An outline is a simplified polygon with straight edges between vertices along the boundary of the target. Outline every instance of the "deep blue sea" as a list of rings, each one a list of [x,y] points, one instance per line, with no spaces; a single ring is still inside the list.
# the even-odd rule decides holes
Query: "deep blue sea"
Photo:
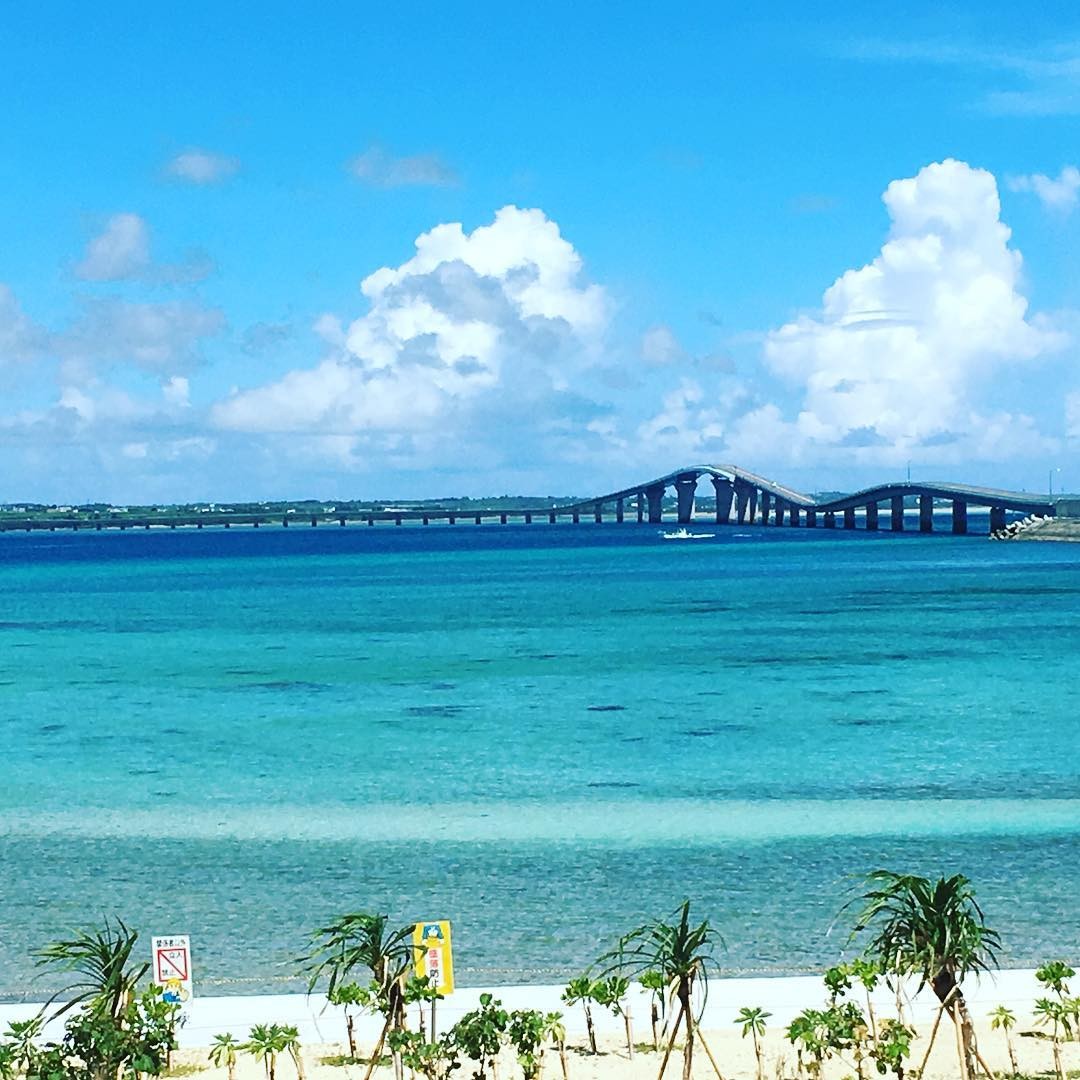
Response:
[[[585,965],[625,930],[688,897],[724,931],[728,972],[815,970],[849,950],[846,917],[829,930],[857,875],[875,867],[971,876],[1012,966],[1080,953],[1076,900],[1080,893],[1080,546],[964,538],[725,527],[711,541],[666,542],[654,525],[483,526],[0,535],[0,998],[41,995],[30,951],[113,913],[149,934],[191,933],[202,993],[299,989],[293,963],[309,930],[337,912],[380,909],[399,922],[451,918],[461,983],[555,982]]]

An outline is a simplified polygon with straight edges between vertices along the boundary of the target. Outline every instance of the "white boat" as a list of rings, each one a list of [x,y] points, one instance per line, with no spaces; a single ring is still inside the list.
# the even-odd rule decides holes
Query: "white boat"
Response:
[[[684,526],[672,532],[664,532],[661,534],[663,539],[668,540],[688,540],[709,539],[713,538],[713,534],[709,533],[691,533]]]

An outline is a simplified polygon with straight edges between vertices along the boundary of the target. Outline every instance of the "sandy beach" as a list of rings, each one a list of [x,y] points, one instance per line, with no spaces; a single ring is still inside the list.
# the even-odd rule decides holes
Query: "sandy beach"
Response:
[[[206,1050],[215,1034],[229,1032],[242,1041],[254,1023],[296,1024],[304,1050],[304,1062],[309,1080],[359,1080],[366,1068],[356,1064],[328,1064],[324,1059],[344,1055],[345,1025],[340,1010],[327,1005],[321,995],[200,997],[191,1002],[174,1057],[174,1072],[196,1072],[208,1080],[225,1080],[225,1070],[210,1066]],[[812,977],[719,979],[712,982],[701,1028],[724,1077],[751,1080],[757,1074],[751,1040],[743,1037],[734,1017],[743,1006],[760,1006],[771,1014],[763,1044],[766,1077],[794,1077],[796,1068],[795,1052],[783,1034],[787,1025],[801,1010],[824,1004],[822,980]],[[488,988],[507,1008],[563,1011],[567,1032],[569,1076],[577,1080],[642,1080],[656,1075],[661,1057],[649,1049],[628,1058],[622,1020],[594,1007],[600,1054],[588,1054],[582,1008],[568,1008],[560,1002],[561,986],[505,986]],[[987,1013],[1004,1004],[1017,1015],[1013,1037],[1022,1073],[1034,1075],[1053,1071],[1050,1041],[1021,1034],[1035,1028],[1031,1012],[1038,988],[1031,970],[1010,970],[969,982],[965,988],[982,1055],[992,1069],[1009,1074],[1011,1069],[1002,1032],[991,1030]],[[937,1007],[931,993],[909,986],[905,1008],[918,1033],[908,1067],[916,1067],[922,1059]],[[959,1077],[953,1028],[946,1021],[941,1026],[925,1077]],[[461,989],[437,1006],[437,1024],[442,1031],[477,1004],[481,989]],[[629,996],[636,1045],[651,1043],[648,998],[639,992]],[[372,1016],[359,1016],[355,1022],[360,1054],[370,1053],[380,1025]],[[0,1025],[35,1014],[39,1004],[0,1005]],[[240,1055],[237,1080],[256,1080],[264,1075],[262,1065],[250,1056]],[[895,1014],[895,997],[886,989],[873,994],[874,1009],[879,1018]],[[834,1059],[825,1063],[824,1076],[839,1079],[856,1073],[853,1061]],[[1080,1043],[1065,1045],[1063,1059],[1066,1070],[1080,1068]],[[716,1076],[705,1054],[695,1050],[694,1077]],[[502,1078],[520,1075],[511,1050],[505,1050],[499,1071]],[[562,1076],[558,1055],[550,1050],[545,1059],[545,1076]],[[290,1060],[281,1060],[277,1072],[278,1080],[292,1080],[296,1072]],[[667,1075],[677,1076],[682,1062],[678,1050]],[[374,1075],[392,1077],[392,1068],[383,1065]],[[867,1075],[873,1075],[873,1062],[865,1063]]]

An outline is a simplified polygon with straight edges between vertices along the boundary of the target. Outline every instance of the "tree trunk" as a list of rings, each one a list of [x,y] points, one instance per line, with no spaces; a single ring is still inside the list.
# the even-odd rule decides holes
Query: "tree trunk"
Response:
[[[685,1036],[683,1071],[682,1080],[691,1080],[694,1039],[694,1023],[691,1008],[691,981],[687,979],[680,982],[678,994],[684,1017]]]
[[[958,1005],[954,1002],[951,1011],[955,1033],[960,1066],[961,1080],[973,1080],[973,1075],[964,1037],[964,1028]]]
[[[297,1073],[298,1080],[306,1080],[306,1074],[302,1056],[302,1051],[300,1047],[290,1049],[290,1054],[293,1060]]]
[[[351,1014],[346,1014],[347,1038],[349,1055],[352,1059],[356,1057],[356,1049],[354,1025],[354,1018]],[[228,1080],[235,1080],[231,1076]]]
[[[930,1056],[934,1046],[937,1034],[943,1014],[945,1010],[945,1006],[943,1003],[939,1008],[932,1027],[930,1036],[924,1056],[918,1070],[920,1076],[924,1075]]]
[[[594,1025],[590,1007],[587,1002],[584,1006],[586,1020],[588,1037],[591,1053],[594,1055],[598,1054]]]
[[[1007,1048],[1012,1070],[1012,1074],[1015,1078],[1019,1072],[1018,1064],[1014,1046],[1006,1028],[1005,1035]]]
[[[653,1048],[654,1052],[659,1050],[658,1029],[659,1014],[656,1002],[654,1000],[651,1004],[651,1023]]]
[[[676,1015],[667,1044],[658,1075],[658,1080],[662,1080],[676,1039],[679,1026],[683,1018],[683,1010],[681,1005]]]
[[[628,1058],[632,1061],[634,1054],[632,1017],[629,1007],[626,1007],[623,1012],[628,1050]]]
[[[976,1046],[973,1026],[962,991],[953,974],[946,969],[941,969],[932,980],[931,985],[939,1001],[948,1008],[957,1030],[958,1051],[961,1061],[963,1080],[968,1080],[976,1074]]]
[[[1052,1044],[1053,1048],[1053,1057],[1055,1070],[1058,1080],[1065,1080],[1066,1076],[1062,1063],[1061,1048],[1059,1038],[1055,1037]]]
[[[364,1076],[364,1080],[371,1080],[372,1075],[380,1059],[382,1051],[391,1023],[391,1017],[387,1016],[377,1043],[370,1059],[369,1064]]]

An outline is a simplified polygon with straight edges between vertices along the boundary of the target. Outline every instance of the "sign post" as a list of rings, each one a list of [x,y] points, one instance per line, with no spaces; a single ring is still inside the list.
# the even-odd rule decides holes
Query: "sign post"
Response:
[[[191,1000],[193,989],[190,941],[187,935],[152,937],[152,966],[154,983],[163,989],[163,1001],[183,1006]]]
[[[428,980],[430,986],[441,996],[448,996],[454,989],[453,959],[450,921],[417,922],[414,929],[413,942],[416,976]],[[436,1038],[435,1013],[436,1002],[434,996],[431,1001],[431,1040]]]

